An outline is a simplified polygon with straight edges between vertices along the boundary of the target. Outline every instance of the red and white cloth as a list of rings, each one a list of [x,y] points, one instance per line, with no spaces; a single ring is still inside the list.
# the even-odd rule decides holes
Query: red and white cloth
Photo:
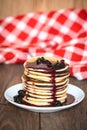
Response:
[[[70,67],[70,71],[71,75],[76,77],[79,80],[87,78],[87,10],[85,9],[59,9],[61,10],[48,12],[31,13],[24,15],[12,17],[7,17],[3,19],[0,19],[0,63],[9,63],[7,64],[16,63],[22,63],[27,59],[32,56],[41,55],[46,55],[57,56],[57,57],[65,59],[68,64],[69,62]]]

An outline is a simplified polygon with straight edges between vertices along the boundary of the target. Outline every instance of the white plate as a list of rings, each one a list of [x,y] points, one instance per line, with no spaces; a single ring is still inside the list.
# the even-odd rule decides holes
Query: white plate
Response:
[[[74,85],[70,84],[69,83],[69,87],[67,93],[72,95],[73,97],[74,95],[75,101],[74,102],[68,105],[63,106],[51,107],[40,107],[32,106],[24,105],[14,102],[13,98],[16,94],[17,95],[18,90],[22,89],[22,84],[20,83],[21,84],[17,84],[13,86],[12,86],[5,91],[4,95],[6,99],[7,100],[14,105],[21,108],[25,108],[24,109],[36,112],[41,112],[45,113],[48,112],[46,113],[53,112],[54,112],[66,109],[74,106],[81,102],[84,98],[85,97],[85,93],[83,92],[84,91]]]

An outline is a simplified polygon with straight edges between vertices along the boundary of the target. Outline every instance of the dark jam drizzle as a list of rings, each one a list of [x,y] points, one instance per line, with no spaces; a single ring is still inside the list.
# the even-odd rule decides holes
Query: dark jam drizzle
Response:
[[[58,105],[62,105],[61,102],[56,100],[56,80],[55,82],[56,69],[60,69],[65,67],[65,61],[63,60],[59,61],[61,62],[58,61],[54,64],[53,64],[48,60],[47,60],[43,57],[39,57],[36,61],[37,65],[42,64],[40,63],[46,64],[48,68],[51,68],[47,70],[48,73],[50,69],[51,75],[51,81],[50,81],[53,85],[52,96],[53,94],[53,102],[49,103],[53,106],[55,106],[57,104]]]
[[[55,83],[56,85],[55,81],[56,83],[55,78],[55,70],[53,70],[53,73],[51,75],[51,81],[53,85],[52,96],[53,94],[53,103],[52,101],[51,105],[54,106],[56,102],[56,87]]]

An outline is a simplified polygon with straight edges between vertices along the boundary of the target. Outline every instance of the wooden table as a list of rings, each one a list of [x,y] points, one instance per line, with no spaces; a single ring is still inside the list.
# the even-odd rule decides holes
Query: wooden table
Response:
[[[82,89],[83,89],[86,95],[84,100],[79,104],[76,106],[72,107],[72,108],[57,112],[51,113],[41,113],[33,112],[20,108],[17,107],[11,104],[7,101],[5,100],[4,95],[4,91],[10,86],[21,82],[21,76],[23,73],[23,66],[22,64],[18,64],[10,65],[0,64],[0,130],[87,130],[87,80],[78,81],[78,80],[72,77],[70,77],[70,83],[76,85]]]

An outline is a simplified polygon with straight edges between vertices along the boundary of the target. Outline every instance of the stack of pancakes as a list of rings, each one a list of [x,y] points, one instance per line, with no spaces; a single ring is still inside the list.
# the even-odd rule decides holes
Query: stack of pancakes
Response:
[[[41,106],[50,106],[61,105],[65,102],[67,98],[67,94],[66,92],[68,87],[69,79],[69,65],[64,62],[66,61],[62,60],[58,60],[58,58],[43,56],[45,57],[37,57],[39,56],[28,59],[24,64],[24,73],[22,77],[23,87],[23,88],[26,92],[26,94],[23,98],[23,101],[28,104],[30,105]]]

